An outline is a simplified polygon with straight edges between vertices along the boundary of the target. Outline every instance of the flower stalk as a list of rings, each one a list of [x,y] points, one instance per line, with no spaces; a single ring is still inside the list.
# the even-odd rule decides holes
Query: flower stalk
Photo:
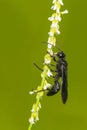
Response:
[[[33,104],[31,111],[31,117],[29,118],[29,122],[30,124],[28,130],[31,130],[33,124],[34,124],[39,120],[38,113],[41,108],[41,102],[40,104],[43,94],[44,96],[44,91],[50,88],[51,86],[50,82],[49,84],[47,80],[47,79],[53,75],[49,67],[49,66],[51,63],[53,53],[52,46],[56,46],[56,36],[60,34],[59,26],[59,22],[61,22],[62,18],[61,19],[61,15],[69,13],[68,12],[67,10],[61,11],[60,9],[62,8],[60,7],[64,5],[62,0],[53,0],[52,4],[53,4],[51,8],[54,12],[53,12],[52,16],[47,19],[50,21],[51,21],[50,30],[48,33],[48,39],[47,43],[50,43],[48,44],[47,45],[47,52],[48,52],[44,57],[43,69],[41,70],[43,70],[41,74],[42,82],[41,80],[41,85],[37,87],[37,89],[33,91],[30,92],[30,94],[32,94],[36,93],[36,102],[37,103]],[[40,90],[45,90],[43,91]],[[39,91],[41,92],[38,92]]]

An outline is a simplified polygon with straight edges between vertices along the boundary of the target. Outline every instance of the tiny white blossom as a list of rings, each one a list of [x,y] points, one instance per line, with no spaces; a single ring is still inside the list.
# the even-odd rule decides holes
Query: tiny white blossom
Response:
[[[32,117],[30,118],[29,119],[30,124],[34,124],[35,122],[34,123],[34,118]]]
[[[56,32],[59,36],[60,32],[58,29]]]
[[[60,13],[62,14],[67,14],[68,12],[68,10],[65,10]]]
[[[49,17],[48,19],[49,21],[53,21],[54,19],[53,15],[52,17]]]
[[[36,120],[37,121],[39,121],[39,117],[37,115]]]
[[[63,0],[59,0],[59,2],[63,7],[64,3],[61,1]]]
[[[48,51],[52,57],[53,53],[52,49],[48,49]]]
[[[56,1],[57,0],[53,0],[52,4],[53,2],[53,5]]]
[[[33,109],[32,107],[31,112],[34,112],[34,108]]]
[[[48,48],[52,49],[50,48],[52,48],[52,44],[49,44],[48,42]]]
[[[50,36],[54,36],[54,34],[51,30],[50,32],[48,32],[49,37]]]
[[[46,89],[48,88],[52,85],[48,83],[44,86],[44,90],[48,90]]]
[[[29,94],[34,94],[34,91],[30,91]]]
[[[51,60],[49,60],[45,58],[44,64],[45,63],[46,64],[50,64]]]
[[[58,15],[55,19],[59,21],[61,21],[61,17],[59,16]]]
[[[51,25],[51,28],[53,28],[57,27],[57,22],[54,23],[54,21]]]
[[[56,10],[57,8],[57,6],[53,5],[51,8],[52,10]]]
[[[51,71],[49,69],[47,73],[48,77],[49,77],[53,75]]]

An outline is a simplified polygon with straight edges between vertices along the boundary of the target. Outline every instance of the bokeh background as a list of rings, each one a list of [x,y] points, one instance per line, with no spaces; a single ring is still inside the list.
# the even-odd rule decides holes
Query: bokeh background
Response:
[[[46,53],[46,45],[41,44],[42,41],[47,41],[48,35],[49,27],[51,23],[47,20],[49,16],[51,16],[52,11],[50,9],[52,0],[40,0],[36,1],[24,0],[0,0],[0,130],[27,130],[29,125],[28,120],[30,116],[30,112],[32,105],[35,101],[35,95],[29,95],[28,93],[32,88],[36,88],[41,82],[40,71],[33,66],[33,62],[35,62],[42,68],[43,58]],[[87,130],[87,0],[81,1],[82,0],[72,1],[74,0],[67,1],[63,0],[64,2],[64,7],[61,9],[69,9],[69,15],[63,15],[62,20],[60,27],[61,35],[57,37],[58,42],[57,46],[63,49],[67,56],[67,60],[69,65],[68,76],[68,81],[69,97],[66,105],[62,105],[60,93],[54,96],[49,98],[46,96],[43,97],[42,102],[42,108],[39,114],[40,120],[37,124],[33,126],[32,130],[74,130]]]

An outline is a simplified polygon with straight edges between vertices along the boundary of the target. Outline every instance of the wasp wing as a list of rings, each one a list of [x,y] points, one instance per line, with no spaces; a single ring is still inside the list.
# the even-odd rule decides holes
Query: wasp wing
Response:
[[[68,85],[67,80],[67,62],[64,62],[61,67],[62,71],[62,85],[61,94],[63,103],[65,104],[68,97],[68,90],[67,89]]]

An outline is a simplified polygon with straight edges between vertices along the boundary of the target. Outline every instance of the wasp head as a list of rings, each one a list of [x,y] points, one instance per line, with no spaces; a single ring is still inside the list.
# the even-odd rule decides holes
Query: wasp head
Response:
[[[63,51],[61,51],[57,53],[57,56],[60,58],[65,58],[65,55]]]

